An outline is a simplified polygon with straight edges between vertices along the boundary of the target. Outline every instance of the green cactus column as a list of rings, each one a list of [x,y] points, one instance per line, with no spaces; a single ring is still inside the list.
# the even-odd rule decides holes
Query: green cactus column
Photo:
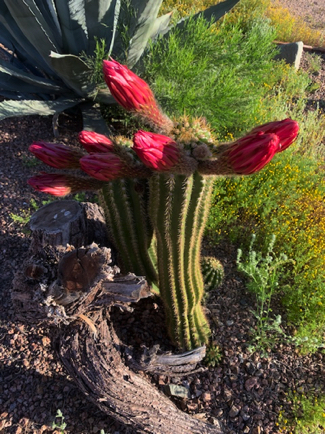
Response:
[[[122,270],[123,273],[132,272],[139,276],[145,276],[149,283],[155,286],[158,280],[157,273],[149,253],[149,249],[152,242],[153,232],[148,213],[148,181],[144,179],[130,179],[115,180],[104,185],[100,194],[100,203],[104,210],[110,236],[112,241],[118,252]]]
[[[200,263],[201,242],[209,209],[213,180],[196,173],[188,177],[179,175],[154,175],[150,180],[149,212],[157,240],[157,249],[159,285],[160,295],[163,301],[166,313],[169,334],[175,344],[184,349],[194,348],[207,342],[210,334],[210,330],[201,305],[204,291],[204,285]]]

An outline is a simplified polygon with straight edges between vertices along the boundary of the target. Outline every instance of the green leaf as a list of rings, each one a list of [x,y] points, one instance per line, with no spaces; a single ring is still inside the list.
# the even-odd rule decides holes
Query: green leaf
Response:
[[[51,52],[50,57],[51,65],[67,86],[74,90],[79,96],[86,97],[91,95],[95,90],[95,86],[90,80],[91,68],[84,62],[78,57],[70,54],[62,55],[57,53]]]
[[[146,5],[142,12],[137,17],[138,22],[131,40],[131,43],[128,51],[127,60],[127,64],[129,68],[132,68],[138,61],[147,45],[148,41],[155,32],[155,26],[157,17],[162,1],[163,0],[149,0]],[[135,3],[135,7],[140,7],[139,3],[144,3],[139,1],[138,1],[133,3]]]
[[[3,101],[0,105],[0,120],[15,116],[36,115],[44,115],[42,116],[52,115],[56,113],[61,112],[76,105],[82,101],[82,99],[72,99],[63,98],[55,101],[22,100],[18,101]]]

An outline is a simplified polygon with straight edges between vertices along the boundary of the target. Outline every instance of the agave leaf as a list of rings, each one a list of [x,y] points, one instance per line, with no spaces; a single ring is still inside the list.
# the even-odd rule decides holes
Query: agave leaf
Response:
[[[116,101],[111,94],[108,88],[104,89],[96,89],[95,100],[97,102],[108,105],[115,104],[116,104]]]
[[[56,0],[56,7],[58,15],[60,18],[60,22],[62,33],[62,52],[77,55],[81,54],[81,52],[86,50],[88,46],[88,33],[85,10],[85,0]],[[92,3],[92,0],[87,0],[91,3]]]
[[[150,37],[151,39],[155,39],[157,36],[165,34],[168,31],[171,18],[172,18],[172,12],[170,12],[166,14],[157,18],[152,28],[152,33]]]
[[[54,1],[55,0],[34,0],[37,5],[38,8],[46,21],[51,27],[54,36],[56,40],[57,45],[60,47],[62,46],[62,34],[60,25],[57,14],[56,7]]]
[[[30,61],[39,67],[39,69],[44,71],[49,74],[53,73],[48,64],[43,58],[42,56],[28,40],[16,23],[5,4],[0,1],[0,42],[4,44],[9,49],[14,50],[20,60],[27,63]]]
[[[3,59],[7,59],[8,62],[12,56],[11,56],[9,52],[2,47],[0,45],[0,57]]]
[[[15,100],[17,99],[22,100],[27,99],[34,100],[38,100],[41,98],[37,95],[33,98],[34,97],[29,94],[25,94],[20,92],[21,93],[17,94],[18,93],[11,90],[10,91],[4,90],[1,89],[1,96],[4,96],[2,97]]]
[[[59,51],[59,47],[55,44],[53,34],[51,29],[38,9],[33,0],[27,0],[23,1],[19,0],[4,0],[13,18],[25,36],[28,40],[42,56],[46,59],[51,50]]]
[[[106,43],[106,47],[110,48],[114,41],[118,19],[120,11],[121,0],[93,0],[89,2],[86,2],[85,7],[89,41],[88,46],[86,51],[89,55],[93,53],[95,48],[95,39],[99,40],[103,39]]]
[[[51,52],[50,56],[51,64],[53,68],[61,78],[65,84],[76,92],[79,96],[85,97],[90,96],[95,90],[95,86],[90,80],[91,68],[84,62],[78,57],[70,54],[62,55],[57,53]]]
[[[10,74],[4,73],[0,71],[0,94],[2,94],[2,91],[12,91],[14,88],[17,95],[17,100],[21,93],[27,93],[33,95],[33,94],[38,95],[36,99],[44,99],[44,95],[47,94],[47,98],[46,96],[45,99],[51,99],[50,96],[52,94],[62,94],[62,90],[56,89],[50,90],[41,84],[39,85],[26,82],[21,79],[14,76]],[[67,93],[66,89],[64,93]]]
[[[61,85],[50,80],[45,78],[37,77],[29,73],[27,73],[16,67],[7,61],[1,60],[0,58],[0,89],[3,84],[10,84],[12,89],[17,89],[15,90],[20,91],[19,87],[17,87],[17,83],[21,81],[23,85],[26,84],[30,85],[31,92],[35,93],[39,92],[58,93],[62,93],[67,91],[67,89]],[[11,79],[15,78],[15,84]],[[32,89],[34,85],[35,90]]]
[[[43,115],[52,115],[56,113],[61,112],[76,105],[82,101],[81,99],[67,98],[64,98],[54,101],[22,100],[18,101],[4,101],[0,103],[0,120],[11,117],[15,116],[36,115],[34,114]]]
[[[112,135],[112,133],[107,126],[107,125],[101,114],[100,109],[98,105],[94,105],[88,102],[87,102],[80,105],[82,113],[83,121],[83,129],[89,131],[96,131],[97,133],[107,135],[107,136]]]
[[[214,20],[217,21],[221,18],[233,8],[241,0],[226,0],[226,1],[210,7],[203,11],[202,14],[204,18],[208,21],[213,17]],[[198,15],[200,14],[195,14]]]
[[[133,34],[128,52],[127,59],[127,65],[131,68],[134,66],[142,55],[144,50],[147,45],[148,41],[152,35],[155,31],[155,25],[157,17],[162,1],[163,0],[149,0],[140,15],[138,10],[138,13],[137,17],[138,23]],[[139,8],[139,3],[144,3],[140,1],[134,1],[134,6]]]
[[[202,16],[208,21],[212,20],[217,21],[221,18],[235,6],[241,0],[227,0],[225,1],[220,3],[216,5],[210,7],[203,11],[199,12],[192,17],[194,18],[198,18],[196,17]],[[178,28],[182,28],[188,18],[186,18],[179,21],[176,26]]]

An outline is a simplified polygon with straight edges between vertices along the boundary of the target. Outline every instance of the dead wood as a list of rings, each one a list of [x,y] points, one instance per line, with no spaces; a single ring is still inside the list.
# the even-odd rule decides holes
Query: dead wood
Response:
[[[51,330],[54,345],[64,366],[83,392],[103,411],[120,421],[133,427],[138,433],[169,434],[207,433],[222,434],[221,428],[207,424],[182,412],[147,380],[143,374],[138,374],[131,370],[185,375],[195,369],[198,362],[204,357],[205,347],[181,355],[159,354],[156,347],[146,352],[139,360],[135,360],[130,349],[119,340],[110,317],[111,306],[118,306],[122,309],[132,310],[132,303],[152,295],[144,277],[132,275],[120,276],[118,266],[112,265],[111,250],[104,245],[108,242],[102,212],[96,205],[62,201],[47,205],[33,216],[31,226],[33,237],[28,257],[15,277],[11,294],[17,317],[22,321],[35,325],[43,324],[55,326]],[[103,242],[100,246],[92,241]],[[77,246],[70,246],[73,241]]]

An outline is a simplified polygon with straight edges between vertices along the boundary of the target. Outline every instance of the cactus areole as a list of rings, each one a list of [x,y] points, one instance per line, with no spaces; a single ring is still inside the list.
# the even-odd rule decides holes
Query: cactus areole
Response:
[[[298,123],[290,119],[272,122],[255,128],[247,135],[232,143],[217,144],[204,118],[189,119],[185,115],[179,119],[170,119],[162,111],[148,85],[126,67],[111,60],[104,62],[105,80],[118,103],[146,122],[150,131],[137,131],[132,139],[120,136],[107,138],[92,132],[80,132],[79,139],[85,150],[81,154],[74,149],[68,150],[61,145],[38,143],[31,145],[30,150],[39,158],[53,167],[75,168],[78,159],[81,174],[41,174],[30,179],[29,184],[37,190],[59,196],[87,189],[100,190],[100,200],[104,209],[111,238],[118,251],[122,271],[145,276],[160,295],[165,309],[169,334],[175,345],[184,349],[190,349],[208,342],[210,330],[202,305],[204,286],[200,257],[201,242],[209,210],[214,176],[250,175],[262,169],[276,153],[281,152],[295,140],[299,129]]]

